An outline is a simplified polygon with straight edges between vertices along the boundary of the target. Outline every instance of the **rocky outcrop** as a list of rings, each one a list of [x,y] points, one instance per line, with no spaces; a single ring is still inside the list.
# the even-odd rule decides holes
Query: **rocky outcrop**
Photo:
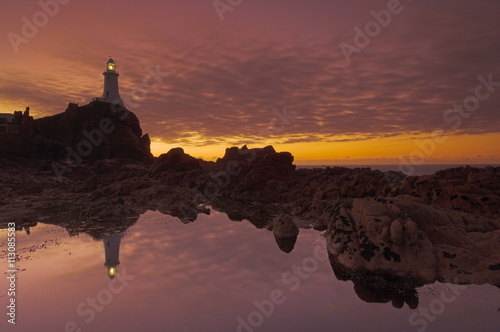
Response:
[[[184,222],[193,222],[199,213],[210,213],[209,207],[227,213],[231,220],[247,220],[257,227],[272,230],[279,248],[285,252],[293,251],[299,228],[312,228],[324,232],[331,263],[336,275],[352,279],[359,294],[367,299],[393,302],[398,307],[402,302],[414,306],[414,293],[411,286],[437,281],[500,285],[500,215],[500,167],[475,168],[464,167],[445,170],[430,176],[407,177],[395,172],[384,173],[366,168],[351,169],[339,167],[316,169],[295,169],[292,154],[277,152],[271,147],[252,149],[245,147],[227,149],[225,156],[214,163],[195,159],[177,147],[150,163],[142,161],[138,156],[91,160],[71,168],[73,172],[57,177],[49,162],[21,166],[6,159],[0,159],[2,167],[0,206],[5,210],[30,212],[30,218],[47,219],[65,224],[74,233],[91,225],[123,220],[130,216],[136,217],[147,210],[156,210],[177,217]],[[144,153],[145,138],[133,123],[121,124],[124,135],[132,135]],[[390,285],[382,289],[372,289],[362,280],[387,281]],[[52,125],[71,116],[81,116],[79,108],[48,122]],[[66,136],[59,132],[52,140],[63,142]]]
[[[358,297],[368,302],[391,302],[398,309],[405,304],[414,309],[418,302],[416,287],[437,281],[468,284],[490,284],[500,286],[500,167],[473,168],[468,166],[448,169],[426,176],[407,176],[399,172],[383,172],[366,168],[329,167],[318,169],[296,169],[293,156],[287,152],[278,152],[271,146],[250,149],[246,146],[228,148],[223,157],[214,162],[206,162],[188,155],[181,147],[155,158],[151,155],[149,135],[143,135],[138,118],[125,108],[103,102],[96,101],[84,106],[70,104],[64,113],[34,120],[28,114],[15,113],[21,128],[18,133],[0,138],[0,165],[2,169],[0,180],[0,229],[12,221],[29,233],[29,227],[40,221],[62,225],[71,234],[86,232],[99,239],[111,232],[123,232],[137,220],[138,216],[148,210],[154,210],[177,217],[184,223],[195,221],[199,213],[210,213],[209,207],[224,212],[234,221],[247,220],[256,227],[271,230],[278,246],[285,253],[292,252],[301,228],[313,228],[324,233],[330,264],[339,280],[352,280]]]
[[[152,175],[155,175],[165,171],[179,171],[181,172],[191,170],[201,169],[202,167],[199,160],[184,153],[184,150],[181,148],[173,148],[168,153],[160,155],[158,158],[157,157],[151,166],[150,171]]]
[[[62,160],[66,163],[80,164],[95,160],[110,158],[128,158],[145,162],[151,162],[153,158],[150,151],[150,143],[149,136],[143,135],[137,116],[123,107],[115,108],[109,103],[95,101],[89,104],[79,107],[75,104],[70,104],[65,112],[31,121],[29,126],[21,134],[14,137],[10,140],[8,145],[0,144],[0,157],[24,157],[54,160]],[[22,119],[28,121],[29,114]]]
[[[272,146],[267,146],[263,148],[248,149],[245,145],[241,149],[234,147],[226,150],[225,156],[216,162],[215,169],[219,170],[219,178],[224,177],[225,179],[224,183],[219,190],[221,197],[242,200],[248,200],[252,201],[257,196],[261,202],[268,204],[272,202],[276,202],[276,198],[280,198],[279,193],[285,193],[288,180],[293,176],[296,167],[293,164],[294,157],[289,152],[276,152]]]
[[[500,203],[500,171],[498,167],[487,167],[480,169],[466,166],[439,171],[435,174],[427,176],[417,177],[409,177],[395,185],[392,189],[391,196],[400,196],[407,195],[408,199],[425,204],[457,211],[461,211],[476,214],[495,219],[499,219],[500,213],[498,206]]]
[[[364,273],[369,271],[375,275],[389,275],[399,278],[409,279],[424,283],[430,283],[437,280],[464,283],[476,283],[481,284],[491,282],[500,286],[500,275],[493,271],[488,271],[488,267],[500,261],[500,221],[462,212],[441,209],[403,198],[383,199],[357,198],[343,201],[340,208],[335,212],[325,236],[326,236],[331,259],[350,271]]]

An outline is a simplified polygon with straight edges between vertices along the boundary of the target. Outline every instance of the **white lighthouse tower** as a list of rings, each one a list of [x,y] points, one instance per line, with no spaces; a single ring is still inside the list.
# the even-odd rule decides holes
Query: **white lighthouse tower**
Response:
[[[118,78],[119,74],[116,71],[116,65],[113,59],[111,57],[107,63],[107,68],[105,72],[103,72],[104,78],[104,88],[102,98],[99,98],[98,100],[115,104],[120,104],[118,105],[124,106],[123,101],[119,95]]]
[[[119,255],[120,243],[123,236],[122,234],[113,234],[105,237],[103,240],[105,252],[105,261],[104,265],[107,267],[108,277],[112,279],[117,275],[117,266],[120,264],[119,259]]]

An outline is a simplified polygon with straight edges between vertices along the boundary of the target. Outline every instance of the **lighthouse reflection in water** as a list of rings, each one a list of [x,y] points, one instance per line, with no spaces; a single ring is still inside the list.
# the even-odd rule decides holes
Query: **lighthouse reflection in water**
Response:
[[[106,236],[103,240],[105,252],[105,261],[104,265],[107,267],[107,272],[108,276],[112,279],[116,277],[117,273],[117,268],[120,263],[119,260],[119,254],[121,239],[123,238],[123,234],[113,234]]]

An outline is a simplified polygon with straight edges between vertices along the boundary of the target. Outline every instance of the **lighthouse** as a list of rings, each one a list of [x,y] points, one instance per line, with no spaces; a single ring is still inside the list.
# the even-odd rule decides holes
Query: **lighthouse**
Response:
[[[119,255],[120,243],[123,236],[122,234],[113,234],[105,237],[103,240],[105,252],[105,261],[104,265],[107,267],[108,277],[112,280],[117,274],[117,266],[120,264],[119,259]]]
[[[104,88],[102,98],[99,98],[98,100],[119,105],[124,106],[123,101],[119,94],[118,79],[119,75],[116,70],[116,65],[113,59],[111,57],[106,64],[106,70],[107,71],[103,72],[104,78]]]

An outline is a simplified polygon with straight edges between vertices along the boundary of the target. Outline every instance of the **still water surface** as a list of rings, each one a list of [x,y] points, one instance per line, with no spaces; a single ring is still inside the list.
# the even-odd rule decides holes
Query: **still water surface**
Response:
[[[280,250],[271,232],[256,228],[249,221],[236,222],[229,220],[225,214],[213,211],[210,215],[202,215],[193,223],[183,224],[178,219],[151,211],[142,215],[137,222],[124,233],[96,240],[85,234],[70,237],[64,228],[40,223],[30,230],[30,235],[17,231],[18,269],[17,291],[18,314],[16,326],[9,325],[5,314],[7,302],[7,278],[0,279],[1,322],[0,331],[87,331],[91,332],[174,331],[240,332],[364,331],[500,331],[500,291],[497,287],[472,285],[456,290],[458,296],[445,284],[426,285],[418,290],[420,303],[418,309],[411,309],[406,305],[401,309],[394,308],[390,303],[367,303],[358,298],[350,281],[337,281],[327,258],[321,233],[312,229],[301,229],[295,248],[289,255]],[[6,230],[0,230],[2,273],[6,270],[5,246]],[[440,299],[443,294],[453,302],[445,303]],[[429,310],[427,317],[422,310]]]

